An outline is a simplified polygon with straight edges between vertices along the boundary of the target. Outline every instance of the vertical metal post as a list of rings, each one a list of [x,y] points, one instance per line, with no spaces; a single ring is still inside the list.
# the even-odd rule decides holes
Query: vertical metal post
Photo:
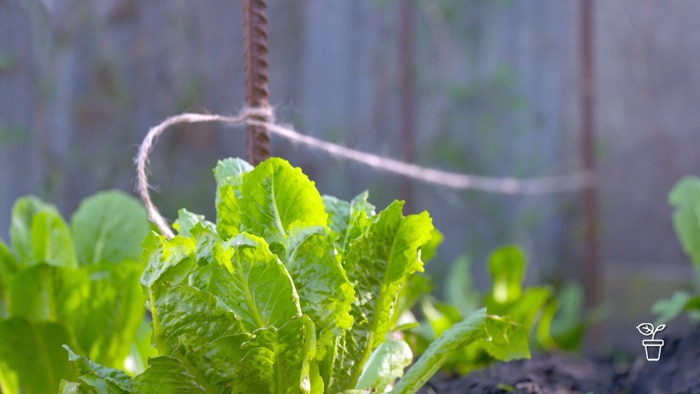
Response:
[[[245,95],[246,105],[251,108],[265,107],[269,106],[269,89],[268,84],[267,9],[266,0],[243,0],[244,20],[244,47],[245,69]],[[247,160],[255,166],[269,156],[269,133],[265,127],[247,125],[246,130],[246,152]],[[270,121],[266,117],[256,114],[255,119],[265,122]]]
[[[400,142],[402,159],[407,162],[415,162],[415,75],[414,62],[415,0],[402,0],[400,14],[399,56],[400,76]],[[413,184],[411,179],[404,177],[401,182],[401,191],[406,203],[406,211],[410,211],[412,206]]]
[[[581,132],[582,154],[584,169],[590,173],[595,173],[595,130],[594,59],[594,41],[593,30],[594,0],[581,0],[580,19],[580,48],[581,64],[580,68],[581,112]],[[586,303],[588,308],[593,308],[599,305],[601,300],[600,271],[598,249],[598,220],[597,191],[593,185],[584,189],[583,198],[586,250],[584,278],[584,282],[586,289]],[[594,327],[592,334],[597,343],[600,338],[600,327]]]

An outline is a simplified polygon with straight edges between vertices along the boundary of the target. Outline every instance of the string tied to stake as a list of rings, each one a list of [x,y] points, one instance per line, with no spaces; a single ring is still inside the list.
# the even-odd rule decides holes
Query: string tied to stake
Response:
[[[356,150],[299,133],[289,126],[275,123],[274,111],[270,106],[251,108],[245,107],[238,116],[227,116],[215,114],[184,113],[170,117],[150,129],[140,146],[135,161],[137,172],[137,190],[147,210],[149,218],[168,239],[174,237],[174,233],[165,219],[151,200],[147,172],[148,159],[157,139],[165,130],[174,125],[187,123],[218,122],[231,125],[251,125],[265,128],[271,133],[293,142],[300,143],[325,152],[332,156],[351,160],[376,169],[394,173],[424,182],[454,189],[479,191],[512,195],[519,194],[527,195],[572,192],[595,186],[595,173],[588,171],[579,171],[563,175],[533,178],[491,177],[450,172],[426,167]],[[261,118],[269,121],[260,121]]]

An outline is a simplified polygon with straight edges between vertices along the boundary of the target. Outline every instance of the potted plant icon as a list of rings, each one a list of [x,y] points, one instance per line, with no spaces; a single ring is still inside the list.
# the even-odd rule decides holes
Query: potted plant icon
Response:
[[[654,328],[654,325],[650,323],[642,323],[637,326],[638,331],[645,336],[651,336],[651,339],[647,339],[642,342],[645,349],[646,357],[647,361],[659,361],[661,354],[661,350],[664,344],[664,340],[655,339],[655,334],[665,329],[665,324],[662,324]]]

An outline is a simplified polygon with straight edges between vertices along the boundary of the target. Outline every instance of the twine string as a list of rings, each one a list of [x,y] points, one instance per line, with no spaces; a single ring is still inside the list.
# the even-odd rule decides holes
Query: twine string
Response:
[[[275,123],[272,107],[246,108],[237,116],[227,116],[215,114],[184,113],[170,117],[150,129],[139,148],[135,161],[137,169],[137,190],[147,210],[149,218],[168,239],[174,237],[174,233],[151,199],[147,174],[148,157],[154,146],[158,137],[170,126],[186,123],[217,122],[233,125],[250,125],[266,128],[271,134],[324,151],[332,156],[344,158],[381,170],[390,172],[425,182],[450,188],[464,190],[468,189],[503,194],[523,194],[527,195],[566,192],[571,192],[594,186],[595,182],[594,172],[580,171],[558,176],[532,178],[490,177],[444,171],[421,166],[352,149],[300,133],[288,126]],[[258,119],[270,119],[265,122]]]

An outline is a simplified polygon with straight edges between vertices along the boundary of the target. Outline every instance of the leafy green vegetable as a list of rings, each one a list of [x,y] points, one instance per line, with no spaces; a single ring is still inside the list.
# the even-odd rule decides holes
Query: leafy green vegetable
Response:
[[[138,282],[144,267],[138,260],[140,243],[150,227],[144,210],[136,200],[119,192],[112,191],[95,195],[85,200],[73,217],[71,225],[66,224],[56,208],[34,197],[21,197],[14,206],[10,231],[12,249],[0,242],[0,349],[0,384],[3,392],[45,393],[57,391],[63,379],[76,379],[78,371],[68,360],[66,352],[61,346],[66,344],[80,354],[109,367],[124,367],[125,360],[132,352],[132,343],[143,320],[145,298]],[[71,385],[66,382],[63,386],[67,390],[90,391],[87,385]]]
[[[179,234],[170,240],[151,232],[144,241],[142,258],[146,265],[141,280],[153,319],[153,341],[160,355],[149,360],[149,368],[130,379],[130,387],[122,382],[115,388],[113,371],[96,367],[81,368],[80,380],[63,384],[64,393],[79,390],[120,390],[128,392],[284,393],[365,392],[390,389],[414,357],[405,341],[392,337],[399,315],[413,301],[398,303],[398,295],[406,289],[423,289],[420,281],[408,281],[412,274],[423,271],[422,252],[432,255],[440,239],[427,213],[403,216],[401,202],[395,202],[377,214],[364,193],[348,202],[320,194],[304,174],[282,159],[270,159],[253,168],[242,160],[230,159],[220,162],[214,172],[218,186],[216,196],[217,216],[215,225],[202,216],[181,209],[175,227]],[[471,337],[456,333],[430,349],[441,354],[448,348],[466,345],[469,339],[490,338],[492,342],[488,349],[501,358],[526,355],[518,326],[484,317],[473,325]],[[410,375],[424,380],[434,369],[424,365]]]
[[[525,272],[525,257],[523,252],[516,246],[508,246],[499,249],[493,252],[489,261],[489,267],[493,282],[491,293],[487,297],[489,303],[505,305],[519,299],[523,293],[522,284]]]
[[[696,287],[700,290],[700,178],[693,176],[687,176],[677,183],[670,192],[668,198],[670,205],[674,208],[673,221],[676,233],[684,250],[694,264]],[[679,292],[673,294],[670,298],[657,301],[652,307],[652,313],[659,315],[656,324],[664,324],[672,320],[686,311],[692,319],[700,321],[700,295],[693,295],[687,292]]]
[[[697,270],[700,270],[700,178],[694,177],[685,177],[673,188],[669,194],[669,203],[674,208],[673,221],[676,232],[684,249],[696,266]]]
[[[398,383],[392,392],[399,393],[414,393],[424,385],[441,367],[448,359],[453,352],[467,345],[479,343],[487,346],[487,350],[495,356],[505,360],[530,356],[527,343],[527,334],[523,335],[522,331],[516,323],[496,317],[488,316],[485,307],[472,314],[466,319],[454,325],[433,342],[418,360]],[[517,333],[514,337],[510,337],[511,331]]]
[[[424,320],[415,328],[407,330],[408,342],[416,354],[424,354],[432,343],[457,324],[477,313],[478,305],[484,305],[493,318],[486,319],[484,324],[492,330],[494,340],[490,342],[478,341],[477,346],[461,347],[448,355],[441,365],[447,371],[465,374],[473,370],[484,366],[496,359],[508,359],[512,357],[522,357],[526,354],[517,352],[513,356],[509,352],[515,348],[522,349],[522,343],[528,343],[530,334],[537,326],[538,320],[542,313],[552,301],[552,291],[547,287],[523,287],[527,262],[524,254],[517,246],[507,246],[493,251],[489,260],[489,267],[493,282],[491,289],[484,295],[477,293],[471,283],[469,259],[465,255],[457,260],[449,273],[446,288],[448,303],[441,302],[432,297],[425,297],[418,302],[418,309]],[[510,340],[519,346],[511,346]],[[496,321],[500,322],[501,326],[494,325]],[[494,316],[503,316],[498,320]],[[552,347],[556,346],[552,339]],[[496,340],[505,337],[503,341]]]

